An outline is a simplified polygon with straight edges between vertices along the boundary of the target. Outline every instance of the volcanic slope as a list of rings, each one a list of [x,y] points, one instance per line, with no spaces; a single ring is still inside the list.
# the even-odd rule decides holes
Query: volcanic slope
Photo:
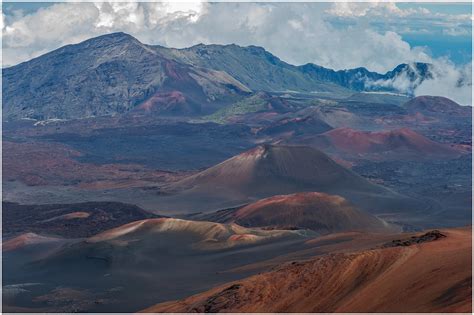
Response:
[[[358,209],[352,205],[345,199],[339,196],[316,192],[307,192],[287,195],[278,195],[263,199],[256,202],[240,208],[230,210],[223,210],[201,216],[203,220],[222,222],[233,222],[242,226],[249,227],[262,227],[276,229],[310,229],[321,234],[335,233],[345,231],[388,232],[393,232],[398,229],[373,216]]]
[[[233,224],[223,224],[208,222],[198,222],[167,218],[159,218],[136,221],[101,233],[86,239],[69,240],[66,246],[57,248],[61,240],[56,241],[36,235],[23,235],[4,243],[8,250],[4,252],[4,285],[13,285],[19,283],[37,283],[42,285],[32,289],[28,294],[29,300],[10,300],[9,307],[28,307],[56,312],[74,309],[86,312],[133,312],[160,301],[182,298],[213,287],[222,283],[248,276],[250,273],[232,272],[225,272],[244,265],[259,262],[307,248],[306,242],[314,233],[307,231],[264,230],[255,228],[246,228]],[[103,298],[102,302],[91,305],[83,305],[81,301],[63,304],[59,301],[49,300],[47,305],[34,298],[53,291],[59,287],[90,291],[99,299]]]
[[[395,158],[401,155],[418,159],[438,157],[443,158],[455,158],[460,156],[461,152],[446,145],[435,142],[407,128],[387,131],[379,131],[373,132],[356,130],[349,128],[338,128],[313,137],[304,139],[302,142],[306,144],[311,144],[321,149],[333,152],[358,155],[365,154],[384,154],[388,157]]]
[[[408,112],[412,114],[419,113],[429,116],[445,115],[447,114],[452,117],[456,116],[457,117],[461,116],[464,117],[471,117],[472,110],[471,106],[462,106],[453,101],[449,99],[444,97],[434,96],[418,96],[403,104],[403,106]]]
[[[471,228],[441,231],[446,237],[409,246],[401,246],[369,250],[353,253],[330,254],[304,262],[283,265],[275,270],[235,282],[226,284],[183,300],[158,304],[143,311],[146,312],[468,312],[472,312],[471,235]]]
[[[225,72],[200,68],[165,58],[150,46],[143,44],[130,35],[122,33],[114,33],[96,37],[74,45],[68,45],[18,65],[3,70],[4,94],[3,110],[5,119],[31,118],[41,120],[56,118],[69,119],[120,114],[135,109],[146,112],[157,112],[163,115],[192,115],[198,113],[207,114],[217,109],[219,100],[228,98],[232,100],[240,95],[247,95],[250,90]],[[71,91],[70,86],[78,87]]]
[[[62,240],[60,238],[50,237],[39,235],[35,233],[28,232],[7,240],[2,243],[2,252],[8,251],[12,251],[29,246],[34,246],[36,250],[39,245],[46,244],[50,244],[61,243]]]
[[[255,148],[233,157],[215,166],[171,184],[167,188],[172,195],[161,200],[160,209],[175,209],[183,211],[209,211],[238,206],[262,198],[282,194],[287,194],[299,192],[316,191],[340,195],[359,206],[368,206],[375,211],[397,208],[402,208],[406,198],[394,192],[370,182],[332,160],[322,152],[310,147],[300,146],[260,145]]]
[[[287,231],[269,231],[257,229],[251,229],[242,227],[236,224],[230,224],[228,225],[210,222],[198,222],[178,219],[166,218],[161,218],[157,219],[148,219],[134,222],[103,232],[88,239],[88,242],[94,243],[119,240],[123,242],[134,241],[138,239],[146,239],[161,234],[172,233],[181,234],[189,233],[194,235],[193,247],[201,249],[218,249],[261,242],[272,238],[283,237],[298,234]]]

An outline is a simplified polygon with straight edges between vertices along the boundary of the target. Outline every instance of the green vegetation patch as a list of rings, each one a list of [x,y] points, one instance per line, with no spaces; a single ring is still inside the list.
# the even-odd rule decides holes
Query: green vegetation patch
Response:
[[[240,115],[257,112],[266,109],[266,105],[268,104],[268,100],[263,98],[259,95],[255,95],[250,97],[232,104],[213,113],[213,114],[203,117],[203,120],[218,123],[226,123],[227,119],[233,116]]]

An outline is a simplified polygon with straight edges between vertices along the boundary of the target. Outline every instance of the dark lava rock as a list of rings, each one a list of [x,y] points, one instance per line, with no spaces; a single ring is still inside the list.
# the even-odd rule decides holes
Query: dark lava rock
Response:
[[[222,310],[228,309],[234,303],[238,302],[237,298],[237,294],[238,290],[243,286],[239,284],[233,284],[215,295],[208,298],[204,304],[192,309],[192,312],[205,313],[213,313],[218,312]]]
[[[438,239],[446,237],[447,236],[443,234],[438,230],[434,230],[426,233],[420,236],[413,236],[409,238],[401,240],[392,240],[391,242],[383,244],[382,247],[385,248],[403,246],[410,246],[416,244],[438,240]]]
[[[4,238],[9,238],[23,233],[30,232],[46,235],[51,235],[69,238],[73,238],[90,237],[106,230],[114,228],[134,221],[152,218],[164,217],[162,216],[150,213],[134,205],[127,204],[116,202],[89,202],[70,204],[23,205],[10,202],[2,202],[3,228],[2,234]]]

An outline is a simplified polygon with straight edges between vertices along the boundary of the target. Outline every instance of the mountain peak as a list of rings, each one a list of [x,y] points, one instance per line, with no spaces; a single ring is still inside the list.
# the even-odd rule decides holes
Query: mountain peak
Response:
[[[400,66],[387,75],[371,72],[363,68],[344,71],[337,71],[314,65],[294,66],[283,61],[263,48],[253,45],[244,47],[233,44],[229,45],[206,45],[200,44],[186,49],[174,49],[144,44],[132,36],[123,32],[116,32],[95,37],[77,44],[65,46],[49,53],[19,65],[4,69],[3,77],[4,89],[4,117],[8,119],[28,118],[41,119],[58,118],[62,119],[79,118],[122,113],[132,110],[154,94],[159,101],[164,96],[156,92],[163,92],[164,83],[169,85],[166,93],[177,91],[201,104],[216,91],[225,91],[219,97],[229,99],[235,95],[234,87],[239,91],[257,91],[276,92],[289,91],[337,93],[349,93],[348,89],[355,91],[398,91],[394,86],[379,83],[391,82],[396,76],[408,74],[414,86],[422,81],[425,76],[422,71],[408,69],[423,69],[422,64]],[[188,75],[195,68],[205,69],[212,73],[213,88],[207,87],[204,93],[200,84]],[[201,106],[193,106],[182,111],[178,110],[172,113],[199,113]],[[216,109],[213,104],[203,111],[206,115]],[[225,80],[216,76],[225,75]],[[81,92],[77,94],[79,84]],[[39,86],[45,89],[39,92]],[[194,95],[185,92],[193,91]],[[68,105],[63,101],[69,100]],[[117,92],[118,85],[121,92]],[[214,95],[209,99],[216,99]],[[94,105],[90,105],[92,98]]]
[[[391,77],[395,77],[403,73],[408,76],[411,82],[416,82],[420,83],[426,79],[432,79],[432,74],[430,71],[431,64],[427,63],[417,62],[411,63],[404,63],[400,64],[392,70],[387,72],[385,76]]]
[[[97,47],[112,45],[117,45],[129,43],[135,43],[143,45],[140,41],[131,35],[123,32],[116,32],[102,35],[89,39],[78,44],[79,45],[84,45],[88,46]]]
[[[280,191],[285,188],[295,191],[303,187],[320,188],[324,190],[340,186],[349,186],[356,182],[358,188],[365,186],[369,190],[379,191],[379,189],[333,161],[321,151],[305,146],[292,146],[263,144],[229,159],[200,173],[191,176],[179,182],[177,186],[187,187],[198,186],[204,183],[220,184],[239,189],[251,189],[264,190],[272,187],[272,193]],[[260,185],[263,181],[267,184]]]
[[[90,39],[91,41],[100,39],[117,40],[133,40],[138,41],[136,38],[129,34],[124,32],[113,32],[115,33],[110,33],[101,35]]]

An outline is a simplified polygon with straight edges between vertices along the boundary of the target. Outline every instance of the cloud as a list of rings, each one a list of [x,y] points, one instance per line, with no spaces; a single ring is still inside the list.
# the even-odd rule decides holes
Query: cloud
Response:
[[[31,14],[23,15],[20,10],[7,17],[2,11],[3,59],[3,65],[13,65],[37,56],[43,53],[67,44],[77,43],[91,37],[116,31],[123,31],[148,40],[149,43],[163,43],[162,31],[171,25],[178,22],[185,26],[197,22],[199,18],[205,11],[205,3],[168,3],[103,2],[99,3],[59,3],[39,10]]]
[[[136,3],[102,2],[98,3],[58,3],[26,15],[20,12],[6,16],[2,12],[3,54],[4,65],[12,65],[67,44],[76,43],[91,37],[117,31],[129,33],[145,43],[181,48],[201,43],[252,45],[262,46],[285,61],[294,64],[313,63],[335,69],[345,69],[363,66],[373,71],[386,72],[401,63],[420,62],[437,63],[423,47],[411,47],[397,32],[397,27],[411,27],[404,24],[408,19],[437,23],[448,30],[460,31],[456,27],[467,21],[461,17],[455,24],[422,8],[401,9],[394,3],[240,3],[151,3]],[[376,29],[370,21],[377,20],[402,21],[388,30]],[[334,24],[334,19],[349,19],[350,23]]]
[[[348,2],[334,2],[331,7],[325,11],[330,16],[329,19],[341,24],[359,23],[364,21],[379,30],[393,30],[400,34],[415,34],[428,33],[432,35],[467,36],[471,34],[472,14],[450,14],[431,11],[420,2],[416,8],[413,2],[410,7],[400,8],[398,3],[392,2],[383,2],[373,1],[364,3]]]
[[[420,84],[423,80],[423,75],[418,71],[417,67],[413,64],[408,64],[408,68],[403,71],[396,76],[390,79],[386,80],[382,79],[374,81],[370,80],[366,80],[365,85],[371,89],[384,88],[394,89],[400,93],[405,94],[414,95],[416,89]]]
[[[331,5],[322,3],[299,3],[295,4],[275,3],[133,3],[103,2],[101,3],[60,3],[39,10],[33,14],[12,16],[6,21],[3,33],[5,55],[4,60],[5,64],[10,65],[38,55],[39,53],[72,43],[76,43],[86,38],[114,31],[123,31],[131,34],[146,43],[157,44],[181,48],[201,43],[234,43],[242,45],[258,45],[264,47],[286,61],[297,64],[312,62],[324,66],[339,69],[363,66],[375,71],[387,71],[402,62],[425,61],[429,59],[428,54],[419,48],[413,49],[393,31],[377,32],[368,25],[352,25],[342,28],[334,26],[326,20],[328,13],[343,15],[347,12],[352,12],[357,15],[366,15],[370,12],[382,12],[401,15],[409,14],[392,4],[373,4],[335,3]]]
[[[419,16],[422,15],[428,15],[432,13],[427,9],[422,7],[416,8],[400,9],[395,2],[378,2],[375,1],[371,2],[360,3],[352,2],[336,2],[332,4],[331,8],[326,11],[329,14],[341,17],[357,17],[370,16],[397,17],[397,18],[415,15]]]
[[[472,77],[471,75],[472,63],[461,66],[457,66],[448,60],[442,58],[438,59],[434,59],[428,70],[430,74],[431,78],[422,80],[423,76],[412,63],[407,69],[391,79],[386,80],[368,81],[364,83],[371,89],[384,88],[394,89],[400,93],[418,96],[422,95],[441,96],[448,97],[462,105],[472,105]]]
[[[432,80],[424,80],[415,90],[415,95],[417,96],[421,95],[446,96],[462,105],[472,105],[472,75],[471,77],[472,62],[463,66],[456,66],[449,61],[444,59],[439,59],[430,70],[434,77]]]
[[[469,36],[470,34],[469,30],[465,29],[467,28],[455,27],[451,27],[453,28],[447,28],[443,29],[443,34],[451,36]]]

